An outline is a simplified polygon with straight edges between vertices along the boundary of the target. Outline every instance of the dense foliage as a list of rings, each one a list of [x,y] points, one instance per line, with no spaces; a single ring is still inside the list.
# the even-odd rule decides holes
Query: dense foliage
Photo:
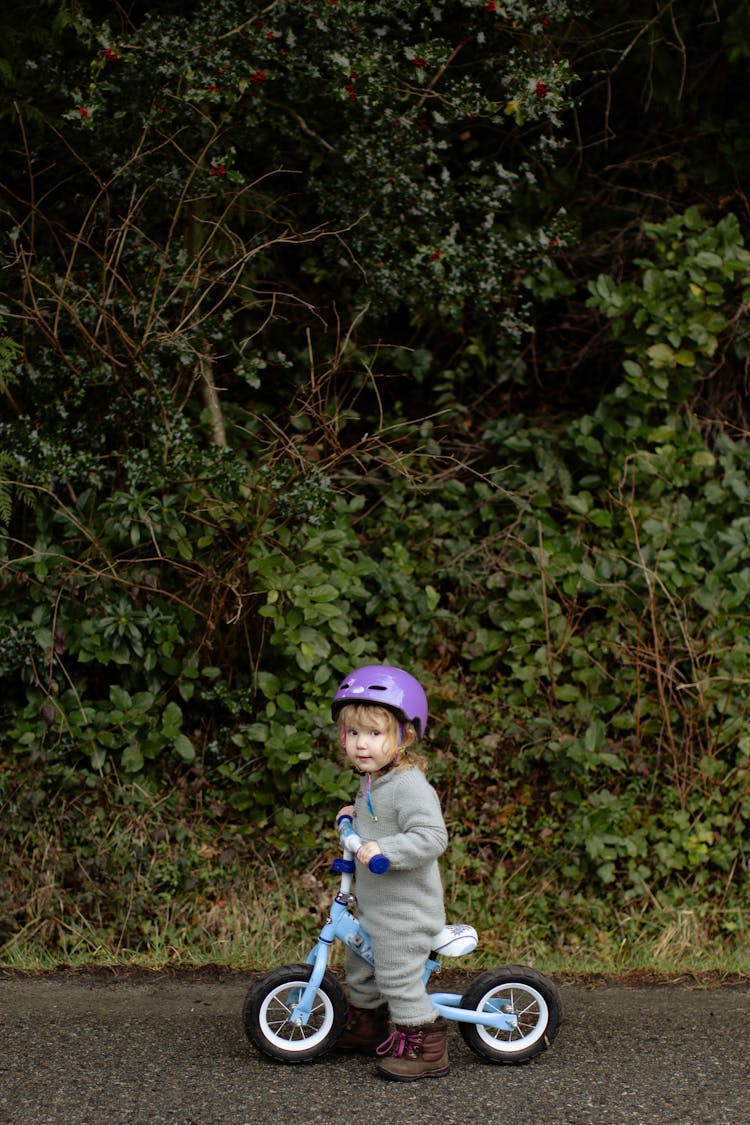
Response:
[[[10,19],[3,80],[14,84],[14,110],[0,122],[8,160],[0,189],[6,266],[0,285],[0,518],[0,682],[2,686],[0,797],[6,841],[0,941],[26,928],[63,945],[73,917],[123,945],[148,944],[166,910],[177,934],[260,856],[313,852],[351,784],[332,747],[328,705],[339,676],[359,660],[402,662],[422,676],[431,696],[433,773],[451,821],[455,900],[487,886],[504,902],[537,888],[530,919],[544,936],[585,928],[601,902],[635,917],[650,904],[708,908],[724,932],[744,927],[745,826],[750,816],[750,721],[747,708],[750,454],[744,429],[750,258],[728,184],[741,164],[741,101],[721,122],[696,110],[710,52],[731,46],[734,65],[748,48],[741,13],[612,17],[596,4],[356,2],[248,4],[220,0],[143,13],[67,7],[34,31],[36,54],[23,54],[32,32]],[[618,72],[630,50],[655,62],[643,137],[670,105],[663,170],[641,167],[624,105],[635,71]],[[679,161],[700,117],[702,135],[731,150],[711,185]],[[600,144],[603,72],[616,91],[617,136]],[[679,98],[663,60],[668,44],[683,43],[685,65]]]

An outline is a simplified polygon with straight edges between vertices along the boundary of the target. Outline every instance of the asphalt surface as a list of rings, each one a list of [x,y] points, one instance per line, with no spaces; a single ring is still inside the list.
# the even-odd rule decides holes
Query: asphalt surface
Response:
[[[0,977],[0,1124],[5,1125],[319,1125],[463,1125],[467,1122],[560,1125],[740,1125],[750,1122],[750,1065],[747,1042],[750,1019],[750,983],[709,989],[678,984],[633,987],[597,982],[560,986],[564,1020],[554,1047],[526,1065],[510,1067],[486,1063],[469,1050],[453,1025],[450,1030],[451,1073],[447,1078],[406,1084],[387,1082],[375,1074],[370,1059],[331,1052],[313,1064],[289,1066],[260,1057],[246,1040],[241,1021],[242,1003],[252,977],[243,974],[153,975],[117,973]]]

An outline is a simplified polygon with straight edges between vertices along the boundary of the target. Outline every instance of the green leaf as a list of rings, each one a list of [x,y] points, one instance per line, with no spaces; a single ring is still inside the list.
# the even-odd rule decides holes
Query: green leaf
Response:
[[[107,751],[102,745],[93,749],[90,755],[90,759],[92,768],[98,771],[103,768],[107,757]]]
[[[694,261],[700,268],[709,270],[716,269],[721,269],[724,263],[720,255],[712,251],[704,250],[696,254]]]
[[[174,702],[170,702],[164,709],[162,717],[161,730],[165,737],[171,739],[177,735],[182,725],[183,719],[182,709]]]
[[[135,773],[139,771],[143,768],[144,762],[143,754],[138,746],[133,743],[129,743],[123,750],[121,758],[121,762],[122,766],[126,771]]]
[[[109,697],[112,703],[123,712],[129,711],[132,705],[132,700],[130,695],[123,689],[117,685],[111,685],[109,693]]]
[[[259,689],[267,699],[274,699],[281,689],[281,682],[278,676],[270,672],[261,671],[257,673],[256,681]]]
[[[665,344],[661,343],[657,343],[646,349],[646,353],[655,368],[669,367],[674,366],[675,354],[672,348]]]
[[[193,761],[196,756],[195,748],[191,740],[185,734],[179,734],[173,741],[173,746],[183,761],[189,762]]]
[[[440,595],[432,585],[426,585],[424,588],[428,611],[433,612],[437,607],[440,601]]]
[[[269,726],[265,723],[257,722],[249,725],[246,731],[247,738],[251,741],[265,743],[269,735]]]
[[[293,698],[287,694],[282,692],[278,696],[276,700],[279,709],[287,713],[295,713],[297,706]]]
[[[340,591],[334,586],[330,584],[325,584],[314,588],[309,591],[308,596],[314,601],[329,602],[334,600],[339,597]]]

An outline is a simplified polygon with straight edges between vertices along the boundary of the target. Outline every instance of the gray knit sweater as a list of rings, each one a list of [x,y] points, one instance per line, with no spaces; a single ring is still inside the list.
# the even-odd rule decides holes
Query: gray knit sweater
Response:
[[[442,883],[437,860],[447,847],[448,837],[437,794],[418,768],[403,768],[390,771],[372,781],[371,800],[377,820],[372,819],[366,800],[366,780],[362,777],[355,803],[354,828],[364,841],[375,840],[390,863],[390,869],[383,875],[373,875],[366,866],[357,863],[355,890],[361,919],[366,929],[405,934],[410,932],[433,936],[445,925]]]

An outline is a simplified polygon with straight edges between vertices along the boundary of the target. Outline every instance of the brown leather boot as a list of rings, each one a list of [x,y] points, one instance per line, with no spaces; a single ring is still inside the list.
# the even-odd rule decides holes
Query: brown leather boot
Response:
[[[384,1003],[375,1009],[364,1009],[350,1006],[345,1027],[336,1045],[343,1050],[357,1051],[374,1056],[377,1047],[389,1037],[389,1013],[388,1004]]]
[[[439,1016],[433,1023],[417,1027],[396,1027],[390,1038],[379,1047],[376,1054],[387,1057],[375,1067],[379,1074],[391,1080],[404,1081],[442,1077],[449,1073],[449,1064],[446,1035],[447,1021]]]

